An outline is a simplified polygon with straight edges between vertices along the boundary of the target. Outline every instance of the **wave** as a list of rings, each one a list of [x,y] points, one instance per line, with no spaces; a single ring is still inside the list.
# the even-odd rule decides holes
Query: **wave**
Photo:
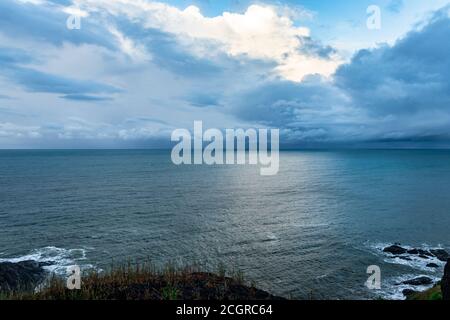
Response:
[[[420,292],[427,290],[434,286],[435,283],[442,279],[441,277],[435,276],[431,276],[428,274],[414,274],[406,274],[399,276],[389,278],[383,285],[384,289],[383,288],[382,298],[390,300],[405,300],[406,298],[402,291],[407,289],[415,291]],[[412,286],[412,285],[403,284],[403,282],[412,279],[424,276],[433,279],[433,284],[427,285]]]
[[[43,268],[49,272],[61,275],[65,275],[67,271],[67,267],[77,265],[79,266],[81,270],[85,270],[96,269],[92,264],[84,263],[86,259],[86,249],[65,249],[52,246],[42,248],[34,249],[28,254],[22,256],[11,258],[0,258],[0,262],[9,262],[14,263],[31,260],[44,263],[47,263]]]
[[[391,243],[382,243],[373,245],[373,247],[377,252],[383,256],[383,261],[387,263],[408,266],[412,268],[428,272],[439,271],[440,267],[445,267],[445,262],[441,261],[435,256],[429,256],[426,258],[421,257],[416,254],[410,254],[408,253],[396,255],[394,256],[388,253],[383,252],[383,249],[394,244]],[[439,246],[431,246],[424,244],[420,246],[416,246],[402,245],[400,246],[408,250],[417,249],[428,251],[434,249],[444,249]],[[430,268],[426,266],[431,263],[433,263],[439,266],[439,268]]]
[[[374,244],[367,244],[372,253],[380,257],[385,263],[410,268],[411,272],[390,277],[386,279],[382,279],[382,289],[381,294],[382,298],[392,300],[402,300],[406,299],[403,291],[407,289],[421,292],[433,287],[433,285],[441,279],[445,263],[434,256],[421,256],[412,253],[408,253],[393,255],[383,251],[383,249],[392,245],[392,243],[378,243]],[[433,284],[416,286],[403,284],[404,281],[424,276],[433,280]],[[440,246],[431,246],[427,244],[423,244],[419,246],[402,245],[400,246],[408,250],[417,249],[427,251],[434,249],[444,249]],[[438,267],[430,267],[429,264],[433,264]]]

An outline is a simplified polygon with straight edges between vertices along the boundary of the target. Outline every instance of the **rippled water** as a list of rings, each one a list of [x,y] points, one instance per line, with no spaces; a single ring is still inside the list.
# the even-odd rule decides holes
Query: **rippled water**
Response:
[[[365,299],[380,296],[398,297],[399,288],[394,284],[404,277],[424,274],[438,278],[442,272],[442,267],[436,271],[426,268],[423,261],[398,261],[381,254],[382,245],[397,242],[412,246],[450,248],[450,151],[325,151],[281,152],[279,175],[269,177],[260,176],[257,166],[174,166],[170,160],[170,151],[123,150],[119,151],[92,151],[0,151],[0,260],[32,258],[59,261],[61,266],[72,263],[101,268],[123,261],[149,259],[157,263],[176,261],[183,263],[201,262],[208,268],[215,269],[219,263],[239,269],[259,286],[276,294],[299,298]],[[380,265],[382,272],[382,292],[370,291],[365,286],[367,265]]]

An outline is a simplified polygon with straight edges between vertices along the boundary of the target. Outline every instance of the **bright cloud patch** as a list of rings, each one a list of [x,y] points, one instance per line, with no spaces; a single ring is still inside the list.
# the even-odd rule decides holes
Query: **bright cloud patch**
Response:
[[[295,81],[301,81],[306,75],[317,74],[328,76],[334,72],[340,63],[335,55],[326,57],[304,53],[302,46],[305,38],[309,39],[310,32],[307,28],[295,26],[290,17],[279,13],[276,7],[271,6],[251,5],[243,14],[226,12],[219,16],[211,18],[203,16],[199,9],[194,6],[188,6],[184,11],[162,3],[139,0],[118,0],[114,1],[98,0],[76,0],[76,4],[85,11],[92,12],[104,10],[115,16],[125,15],[134,22],[138,22],[148,29],[158,29],[176,35],[181,42],[191,41],[191,50],[201,57],[209,56],[215,53],[211,48],[211,41],[215,44],[216,53],[224,52],[232,57],[244,56],[253,59],[269,60],[276,62],[275,73],[288,80]],[[205,45],[204,40],[210,41]]]

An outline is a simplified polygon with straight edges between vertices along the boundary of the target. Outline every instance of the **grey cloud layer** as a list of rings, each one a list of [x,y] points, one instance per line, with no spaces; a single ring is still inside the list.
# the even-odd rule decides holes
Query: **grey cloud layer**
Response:
[[[21,65],[33,62],[34,58],[24,51],[12,48],[0,48],[0,74],[8,79],[13,81],[30,91],[39,92],[66,94],[65,98],[81,97],[87,93],[114,93],[120,91],[111,86],[91,81],[83,81],[46,73],[27,67]]]
[[[70,42],[78,44],[85,43],[98,44],[110,48],[114,47],[114,43],[102,26],[90,20],[83,20],[83,28],[74,32],[65,27],[68,14],[64,13],[61,7],[53,5],[49,6],[35,5],[31,3],[23,3],[12,0],[2,0],[0,3],[0,31],[8,36],[25,38],[34,41],[39,41],[60,45],[64,42]],[[52,1],[52,3],[66,5],[70,1]]]
[[[106,36],[106,30],[100,25],[86,22],[82,29],[75,32],[65,27],[68,15],[62,11],[60,7],[35,5],[31,3],[22,3],[10,0],[5,0],[0,2],[0,33],[12,39],[21,39],[29,41],[35,45],[44,44],[50,44],[61,46],[66,42],[76,44],[93,44],[110,48],[115,48],[114,40]],[[119,89],[113,86],[95,81],[74,79],[66,76],[39,71],[32,65],[40,65],[42,52],[31,50],[26,51],[18,48],[3,46],[0,49],[0,75],[7,79],[20,85],[28,91],[63,94],[62,98],[69,99],[99,100],[108,99],[104,97],[89,96],[88,94],[109,94],[119,92]],[[70,1],[53,1],[51,3],[67,5]]]
[[[89,19],[83,19],[82,30],[72,31],[65,28],[66,14],[62,12],[60,5],[68,5],[70,1],[52,1],[51,5],[41,6],[9,0],[0,2],[0,35],[15,39],[19,44],[42,43],[51,48],[63,48],[66,42],[77,48],[86,45],[103,60],[95,77],[72,77],[54,72],[45,72],[37,67],[45,57],[44,52],[21,49],[12,41],[0,46],[0,79],[18,87],[14,94],[0,90],[0,125],[7,139],[12,139],[6,133],[21,133],[32,132],[32,139],[46,139],[50,145],[61,145],[54,140],[74,141],[78,147],[87,139],[105,139],[109,145],[134,146],[137,140],[150,147],[152,139],[162,146],[170,129],[199,119],[217,126],[249,126],[260,125],[280,128],[284,145],[302,145],[306,143],[332,143],[416,141],[450,141],[450,35],[449,7],[437,12],[423,28],[411,32],[392,46],[382,45],[375,49],[358,51],[350,62],[340,67],[331,80],[312,75],[297,83],[281,79],[272,73],[274,62],[251,59],[244,56],[232,57],[223,53],[216,53],[200,57],[195,54],[195,41],[170,34],[126,19],[93,13]],[[327,59],[336,53],[335,49],[310,37],[301,37],[301,54]],[[108,23],[145,52],[145,59],[135,60],[124,53],[118,40],[108,29]],[[29,93],[52,93],[56,100],[30,100]],[[41,116],[25,118],[28,108]],[[392,10],[401,7],[402,1],[392,1]],[[206,42],[201,47],[210,46],[213,53],[215,44]],[[113,78],[121,87],[109,84]],[[74,123],[74,117],[86,119]],[[107,108],[98,107],[106,100]],[[65,113],[55,112],[56,106]],[[103,56],[100,48],[109,54]],[[40,109],[36,105],[46,106]]]
[[[339,141],[441,141],[450,139],[450,29],[449,8],[445,8],[433,15],[430,21],[422,29],[411,32],[393,46],[383,45],[376,49],[358,51],[349,63],[341,66],[334,76],[333,83],[307,80],[299,84],[287,82],[272,82],[258,86],[239,97],[234,109],[235,113],[241,118],[285,129],[285,141],[301,140],[306,141],[314,140],[326,142]]]

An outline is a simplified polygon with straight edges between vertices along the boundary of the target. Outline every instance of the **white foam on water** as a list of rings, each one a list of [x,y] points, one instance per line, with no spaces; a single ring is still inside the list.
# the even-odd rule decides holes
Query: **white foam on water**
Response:
[[[407,253],[398,255],[393,255],[389,253],[383,252],[383,249],[394,244],[383,243],[379,243],[368,246],[374,250],[377,255],[382,255],[384,259],[382,260],[387,263],[408,266],[414,269],[418,269],[427,272],[442,272],[441,267],[443,268],[445,266],[445,262],[441,261],[436,257],[432,256],[425,258],[420,257],[419,255],[411,254]],[[414,247],[406,245],[401,245],[402,248],[409,250],[416,249],[420,249],[428,251],[432,249],[444,249],[441,247],[431,246],[424,244],[419,247]],[[439,268],[430,268],[426,266],[430,263],[433,263],[439,266]]]
[[[266,238],[262,241],[277,241],[278,239],[278,238],[274,233],[270,232],[268,232]]]
[[[383,288],[381,296],[385,299],[392,300],[405,300],[406,298],[403,293],[403,290],[408,289],[420,292],[427,290],[433,287],[436,282],[440,280],[439,277],[421,274],[406,274],[404,275],[390,278],[385,282],[382,283],[382,288]],[[433,283],[429,285],[424,285],[416,286],[404,284],[402,283],[405,281],[417,278],[419,277],[427,277],[432,279]]]
[[[50,265],[42,267],[51,273],[57,273],[55,274],[65,275],[67,271],[67,267],[77,265],[83,270],[93,269],[95,267],[90,264],[79,263],[86,259],[86,249],[65,249],[52,246],[42,248],[33,250],[29,254],[13,258],[0,258],[0,262],[7,262],[18,263],[18,262],[31,260],[39,262],[49,263]]]
[[[433,256],[433,257],[422,258],[418,255],[406,253],[399,255],[393,255],[382,250],[385,248],[394,245],[393,243],[369,243],[367,245],[373,254],[381,257],[385,263],[410,267],[413,273],[405,274],[389,278],[382,282],[382,292],[381,296],[385,299],[396,300],[403,300],[407,298],[403,295],[403,290],[408,289],[421,292],[433,287],[433,285],[441,279],[443,269],[446,263]],[[423,276],[433,279],[433,284],[420,286],[415,286],[402,284],[402,282]],[[416,249],[420,249],[428,251],[432,249],[445,249],[441,245],[435,246],[431,246],[427,244],[423,244],[419,246],[411,246],[401,244],[400,246],[408,250]],[[426,266],[430,263],[433,263],[439,266],[438,268],[431,268]]]
[[[292,226],[300,228],[316,228],[325,227],[329,227],[329,224],[327,223],[308,224],[307,224],[296,223],[292,224]]]

